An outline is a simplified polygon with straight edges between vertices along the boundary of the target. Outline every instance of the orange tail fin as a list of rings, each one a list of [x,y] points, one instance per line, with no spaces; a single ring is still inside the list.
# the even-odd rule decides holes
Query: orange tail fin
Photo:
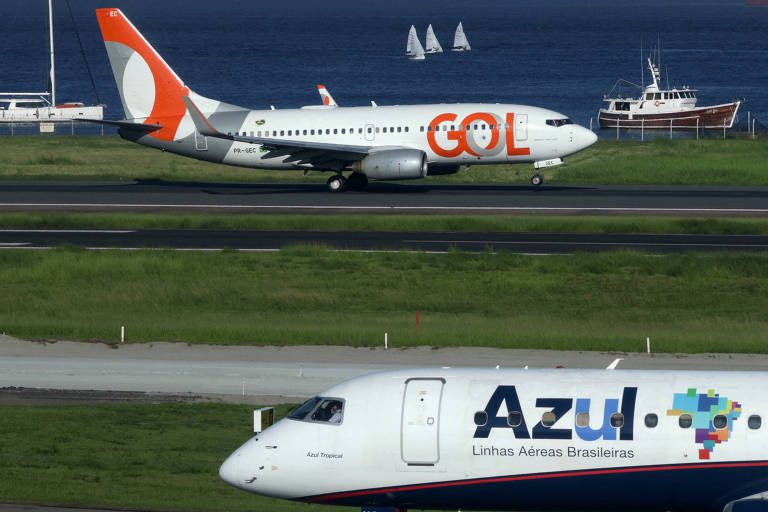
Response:
[[[152,136],[162,140],[173,140],[186,108],[183,97],[189,95],[190,91],[182,81],[118,8],[112,8],[96,9],[97,17],[125,113],[127,119],[146,124],[156,124],[163,125],[161,129],[151,133]]]

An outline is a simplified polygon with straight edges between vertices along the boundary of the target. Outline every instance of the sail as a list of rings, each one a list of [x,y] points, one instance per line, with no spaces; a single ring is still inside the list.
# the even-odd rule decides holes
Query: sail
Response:
[[[428,53],[442,53],[443,50],[439,42],[436,37],[431,24],[427,28],[426,38],[425,45],[426,43],[425,52]]]
[[[472,50],[465,35],[462,24],[460,21],[455,32],[454,42],[452,50],[455,51],[467,51]]]
[[[409,32],[406,51],[406,55],[410,57],[413,60],[420,60],[425,59],[424,50],[418,38],[415,27],[412,25]]]

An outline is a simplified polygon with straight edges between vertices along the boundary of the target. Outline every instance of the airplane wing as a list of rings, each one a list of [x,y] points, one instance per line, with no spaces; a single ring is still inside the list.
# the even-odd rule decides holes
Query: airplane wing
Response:
[[[290,140],[261,137],[253,137],[234,134],[225,134],[215,129],[188,96],[183,96],[184,101],[191,116],[197,130],[201,135],[259,145],[267,152],[264,156],[270,158],[284,156],[290,156],[285,162],[294,162],[298,165],[309,164],[320,166],[326,162],[352,162],[360,160],[369,154],[372,147],[352,145]]]

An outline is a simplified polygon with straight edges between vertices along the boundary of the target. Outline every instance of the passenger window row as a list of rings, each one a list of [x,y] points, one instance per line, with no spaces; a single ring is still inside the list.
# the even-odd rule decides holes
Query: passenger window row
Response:
[[[453,131],[469,131],[492,130],[509,129],[509,124],[505,123],[504,125],[484,124],[453,125],[430,125],[426,127],[426,132]],[[425,126],[420,126],[420,132],[425,132]]]
[[[363,134],[364,128],[357,128],[357,133],[355,128],[327,128],[323,129],[282,130],[260,130],[255,132],[235,132],[234,136],[266,137],[312,135],[330,135]],[[397,126],[399,127],[375,127],[375,133],[409,133],[409,127]],[[372,127],[367,127],[367,133],[373,133]],[[227,134],[232,137],[232,131]]]
[[[520,411],[511,411],[507,417],[507,424],[511,427],[517,427],[521,425],[524,417]],[[590,423],[590,415],[586,412],[581,412],[576,415],[576,426],[583,428],[588,427]],[[546,427],[550,427],[554,425],[556,421],[556,417],[553,412],[547,411],[542,414],[541,424]],[[625,421],[623,413],[613,413],[610,417],[610,425],[615,428],[619,428],[623,426]],[[717,429],[723,429],[727,427],[728,423],[727,416],[720,414],[713,417],[713,426]],[[474,423],[479,426],[483,426],[487,424],[488,420],[488,414],[484,411],[477,411],[474,416]],[[680,415],[678,420],[680,428],[690,428],[693,421],[692,415],[685,413]],[[655,428],[658,424],[658,417],[655,413],[650,413],[645,415],[644,422],[646,427],[651,428]],[[757,415],[750,415],[747,422],[749,429],[756,430],[761,427],[761,416]]]

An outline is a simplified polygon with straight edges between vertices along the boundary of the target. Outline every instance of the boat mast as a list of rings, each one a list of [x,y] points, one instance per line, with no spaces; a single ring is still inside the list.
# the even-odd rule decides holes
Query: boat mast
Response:
[[[641,77],[641,90],[645,90],[644,83],[644,64],[643,59],[644,61],[643,46],[643,40],[641,35],[640,46],[640,55]]]
[[[55,107],[56,103],[55,92],[55,79],[54,56],[54,42],[53,37],[52,14],[52,0],[48,0],[49,8],[49,30],[50,52],[50,86],[51,102],[51,106]]]

